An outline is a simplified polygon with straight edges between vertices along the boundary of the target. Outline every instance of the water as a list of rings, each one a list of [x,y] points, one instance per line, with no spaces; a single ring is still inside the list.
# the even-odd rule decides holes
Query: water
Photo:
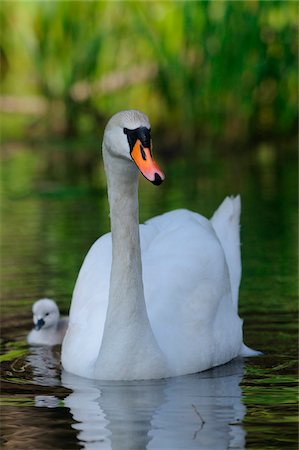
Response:
[[[63,312],[67,313],[72,291],[80,265],[89,247],[98,236],[110,229],[104,177],[97,149],[85,150],[60,146],[19,146],[10,144],[3,146],[2,162],[1,279],[2,318],[1,322],[2,366],[2,445],[4,449],[75,449],[190,449],[297,449],[296,401],[297,355],[297,175],[295,152],[266,145],[233,154],[220,151],[217,155],[210,149],[195,148],[189,155],[181,154],[173,158],[167,157],[162,164],[168,180],[158,188],[140,179],[140,211],[141,221],[167,210],[183,207],[199,211],[208,217],[227,194],[242,193],[242,241],[243,275],[240,296],[240,316],[244,318],[244,331],[246,344],[263,351],[263,356],[245,360],[237,359],[226,365],[198,374],[165,380],[141,382],[97,382],[83,379],[61,372],[59,348],[28,347],[24,338],[31,327],[31,305],[38,297],[47,296],[57,299]]]

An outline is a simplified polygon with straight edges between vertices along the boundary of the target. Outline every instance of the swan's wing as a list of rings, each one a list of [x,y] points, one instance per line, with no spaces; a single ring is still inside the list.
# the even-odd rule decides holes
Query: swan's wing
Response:
[[[223,249],[210,221],[198,214],[185,210],[177,210],[152,219],[143,226],[154,228],[153,239],[145,247],[142,255],[143,267],[143,276],[146,304],[151,324],[159,345],[176,367],[186,369],[185,373],[200,370],[226,361],[237,355],[242,341],[241,322],[233,308],[228,269]],[[196,367],[197,361],[202,361],[203,367]]]
[[[66,370],[86,377],[90,376],[92,366],[98,354],[100,348],[106,315],[108,300],[112,253],[111,234],[109,233],[98,239],[93,245],[86,256],[79,273],[73,294],[69,317],[69,325],[62,346],[62,364]]]

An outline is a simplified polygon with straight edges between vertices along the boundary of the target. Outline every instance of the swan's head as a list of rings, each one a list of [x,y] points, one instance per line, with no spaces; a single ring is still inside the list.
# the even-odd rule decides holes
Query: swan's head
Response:
[[[45,298],[39,300],[34,303],[32,308],[33,316],[33,322],[36,330],[45,329],[56,326],[59,320],[60,315],[58,306],[54,301],[50,299]]]
[[[154,184],[158,185],[162,183],[165,178],[165,176],[153,158],[152,151],[151,130],[148,118],[145,114],[137,110],[127,110],[115,114],[109,121],[105,129],[103,142],[103,146],[111,155],[134,162],[144,177]]]

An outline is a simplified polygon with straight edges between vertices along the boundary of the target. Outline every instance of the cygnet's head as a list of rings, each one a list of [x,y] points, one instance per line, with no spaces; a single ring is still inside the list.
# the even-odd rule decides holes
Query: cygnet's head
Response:
[[[154,160],[152,154],[152,147],[150,123],[148,117],[143,113],[137,110],[125,110],[117,113],[110,119],[105,129],[103,143],[103,149],[107,150],[111,155],[134,162],[144,177],[154,184],[158,185],[162,183],[165,178],[164,174]]]
[[[32,308],[33,316],[33,320],[36,330],[46,329],[57,326],[60,316],[59,309],[55,301],[45,298],[39,300],[34,303]]]

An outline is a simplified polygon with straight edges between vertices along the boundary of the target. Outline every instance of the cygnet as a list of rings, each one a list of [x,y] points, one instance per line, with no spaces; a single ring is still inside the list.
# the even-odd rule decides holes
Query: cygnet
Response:
[[[64,317],[60,318],[60,314],[59,309],[55,301],[47,298],[43,298],[35,302],[32,307],[34,328],[30,332],[27,337],[27,340],[30,345],[47,345],[51,346],[61,344],[68,326],[68,318]]]

